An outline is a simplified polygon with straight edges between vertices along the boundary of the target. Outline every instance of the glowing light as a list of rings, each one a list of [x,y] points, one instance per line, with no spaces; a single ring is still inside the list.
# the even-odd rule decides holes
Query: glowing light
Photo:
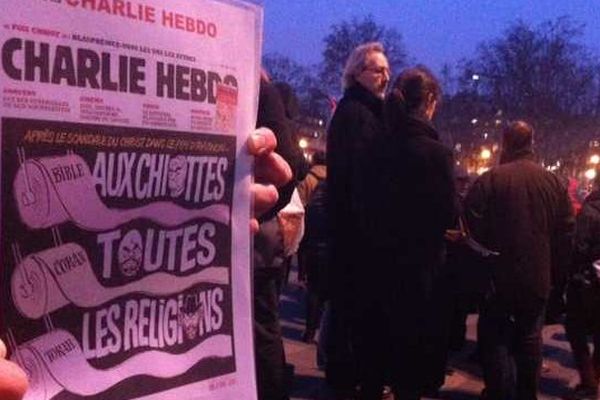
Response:
[[[586,170],[585,173],[586,174],[584,174],[587,179],[592,180],[596,177],[596,170],[593,168]]]
[[[481,80],[480,79],[480,75],[476,74],[473,74],[472,76],[472,80],[475,81]]]
[[[298,141],[298,143],[299,147],[303,149],[304,149],[308,147],[308,141],[305,139],[303,138]]]
[[[490,150],[486,148],[483,148],[481,151],[480,155],[481,159],[485,160],[489,160],[491,158],[492,154]]]
[[[479,167],[476,172],[477,172],[478,175],[481,175],[489,170],[489,168],[487,167]]]
[[[600,163],[600,156],[596,154],[595,154],[590,157],[590,163],[594,164],[595,165],[599,163]]]
[[[474,125],[478,123],[478,119],[477,118],[473,118],[471,121],[472,124]]]

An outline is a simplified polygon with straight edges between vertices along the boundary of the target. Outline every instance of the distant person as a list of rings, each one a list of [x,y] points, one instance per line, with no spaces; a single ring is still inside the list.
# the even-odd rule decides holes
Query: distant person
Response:
[[[323,303],[325,299],[328,275],[327,250],[328,235],[327,230],[327,217],[325,201],[327,193],[326,178],[326,160],[324,152],[316,152],[313,156],[313,164],[304,180],[298,184],[297,188],[300,196],[305,206],[305,233],[298,253],[299,265],[304,273],[307,286],[306,301],[306,328],[302,338],[304,342],[309,343],[314,342],[316,331],[319,325]]]
[[[361,300],[356,312],[358,342],[357,351],[360,368],[361,399],[378,399],[383,384],[389,381],[396,399],[418,399],[438,387],[430,388],[431,372],[425,344],[439,339],[435,336],[443,332],[433,332],[432,327],[439,317],[437,311],[432,315],[435,278],[443,268],[445,249],[444,233],[453,225],[455,196],[452,152],[440,142],[438,133],[431,122],[441,97],[440,85],[434,75],[423,66],[404,70],[394,83],[385,103],[386,134],[378,139],[372,155],[369,210],[366,216],[370,239],[363,246],[371,251],[369,268],[364,270],[356,296]]]
[[[330,332],[331,339],[327,351],[326,377],[339,399],[344,399],[354,395],[356,384],[356,367],[351,340],[351,324],[355,318],[355,309],[363,292],[362,277],[371,271],[373,251],[368,248],[368,233],[365,229],[366,207],[369,196],[368,189],[368,169],[372,163],[371,148],[375,138],[383,134],[383,101],[390,76],[389,66],[382,44],[373,42],[360,45],[353,50],[347,60],[342,77],[342,86],[344,94],[337,107],[331,121],[327,138],[327,201],[328,231],[330,236],[329,253],[331,307]]]
[[[456,205],[457,206],[456,219],[452,230],[447,231],[446,235],[447,247],[446,268],[449,275],[448,300],[449,314],[449,327],[448,348],[457,351],[463,348],[466,339],[466,322],[468,314],[474,307],[477,289],[474,276],[472,276],[472,252],[465,241],[470,233],[464,217],[463,204],[471,181],[467,170],[459,165],[455,170]]]
[[[579,384],[575,387],[572,398],[577,400],[596,399],[598,395],[598,386],[600,378],[600,284],[599,273],[596,268],[597,262],[600,258],[600,175],[594,181],[595,188],[585,200],[577,217],[573,256],[573,269],[567,291],[567,310],[565,324],[566,333],[570,344],[580,380]],[[593,352],[589,352],[588,335],[593,338]]]
[[[566,189],[555,175],[547,171],[534,160],[533,147],[533,128],[525,122],[517,121],[510,124],[504,129],[500,165],[481,175],[472,186],[465,201],[466,214],[473,236],[486,247],[499,253],[492,271],[493,292],[488,295],[481,311],[478,337],[482,355],[485,389],[483,398],[491,400],[536,400],[542,359],[542,330],[546,305],[550,293],[552,277],[563,273],[568,267],[573,225],[573,211]]]

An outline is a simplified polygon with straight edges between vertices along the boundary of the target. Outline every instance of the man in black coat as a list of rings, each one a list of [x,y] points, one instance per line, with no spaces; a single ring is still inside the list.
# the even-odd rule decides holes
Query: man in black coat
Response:
[[[542,330],[545,308],[550,291],[552,279],[564,275],[568,265],[573,227],[573,214],[567,191],[555,175],[547,171],[534,161],[532,147],[533,129],[522,120],[510,124],[503,132],[503,150],[500,165],[482,175],[473,185],[466,198],[466,216],[473,236],[485,246],[500,253],[492,269],[492,291],[485,303],[481,313],[479,338],[482,351],[486,399],[536,399],[541,364]]]
[[[355,48],[349,57],[343,75],[344,96],[339,103],[328,130],[327,157],[327,209],[330,240],[329,255],[331,307],[330,336],[330,347],[327,351],[327,379],[340,399],[350,395],[355,386],[352,351],[350,344],[350,320],[353,316],[355,295],[361,291],[357,275],[369,267],[369,259],[373,255],[365,245],[368,239],[364,224],[366,202],[369,195],[367,190],[368,176],[367,172],[370,162],[370,148],[375,138],[383,133],[382,113],[383,99],[389,79],[389,67],[382,45],[378,43],[367,43]]]

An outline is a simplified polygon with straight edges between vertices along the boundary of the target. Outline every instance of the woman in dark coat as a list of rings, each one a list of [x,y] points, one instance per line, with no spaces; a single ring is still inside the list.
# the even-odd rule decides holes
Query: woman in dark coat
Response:
[[[391,383],[397,399],[418,399],[422,394],[427,375],[421,363],[425,355],[424,338],[428,337],[428,317],[435,278],[444,262],[444,232],[453,224],[454,204],[453,160],[451,151],[441,144],[431,121],[441,94],[438,82],[428,70],[422,67],[405,70],[395,82],[391,93],[386,100],[384,110],[386,133],[374,151],[370,213],[374,266],[371,271],[372,278],[364,281],[372,295],[363,305],[363,323],[358,335],[361,339],[357,348],[361,368],[368,372],[361,379],[362,388],[361,399],[376,399],[386,378]]]

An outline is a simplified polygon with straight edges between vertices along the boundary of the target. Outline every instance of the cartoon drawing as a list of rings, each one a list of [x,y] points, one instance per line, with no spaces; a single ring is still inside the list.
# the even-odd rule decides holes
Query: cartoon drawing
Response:
[[[76,243],[67,243],[63,245],[27,256],[16,266],[11,279],[11,291],[14,304],[22,315],[32,319],[37,319],[70,303],[86,308],[96,307],[120,296],[134,292],[162,296],[180,292],[200,282],[205,282],[225,285],[229,284],[229,270],[225,267],[208,267],[190,275],[179,277],[163,272],[156,272],[143,278],[120,287],[104,287],[98,282],[91,263],[85,250]]]
[[[185,183],[187,176],[187,170],[188,166],[186,156],[180,155],[169,160],[168,171],[168,188],[169,188],[171,197],[175,198],[180,196],[183,192],[185,188]]]
[[[117,366],[104,370],[98,370],[89,365],[76,338],[65,330],[57,329],[19,346],[12,360],[21,365],[29,375],[30,387],[24,399],[49,400],[64,390],[82,396],[90,396],[102,393],[121,381],[134,376],[143,375],[166,379],[178,376],[186,372],[201,360],[210,357],[226,358],[233,355],[232,338],[227,335],[216,335],[206,339],[184,354],[172,354],[155,350],[139,353]],[[77,370],[77,375],[71,372]]]
[[[197,295],[193,294],[189,294],[185,296],[183,307],[179,311],[180,323],[183,327],[186,337],[190,340],[194,340],[198,334],[199,328],[200,318],[202,314],[202,306],[199,302]]]
[[[143,249],[143,243],[141,235],[137,230],[130,230],[125,236],[119,245],[118,254],[118,263],[122,274],[127,277],[131,277],[136,276],[142,265]]]
[[[104,231],[113,229],[134,219],[145,218],[167,227],[177,226],[194,219],[205,218],[226,225],[230,224],[230,207],[225,204],[216,204],[200,209],[186,209],[169,202],[162,201],[131,209],[109,209],[102,202],[97,194],[89,167],[81,157],[74,153],[62,156],[27,160],[22,163],[15,177],[13,184],[14,194],[20,216],[23,222],[32,229],[41,229],[51,227],[70,220],[83,229],[90,231]]]

